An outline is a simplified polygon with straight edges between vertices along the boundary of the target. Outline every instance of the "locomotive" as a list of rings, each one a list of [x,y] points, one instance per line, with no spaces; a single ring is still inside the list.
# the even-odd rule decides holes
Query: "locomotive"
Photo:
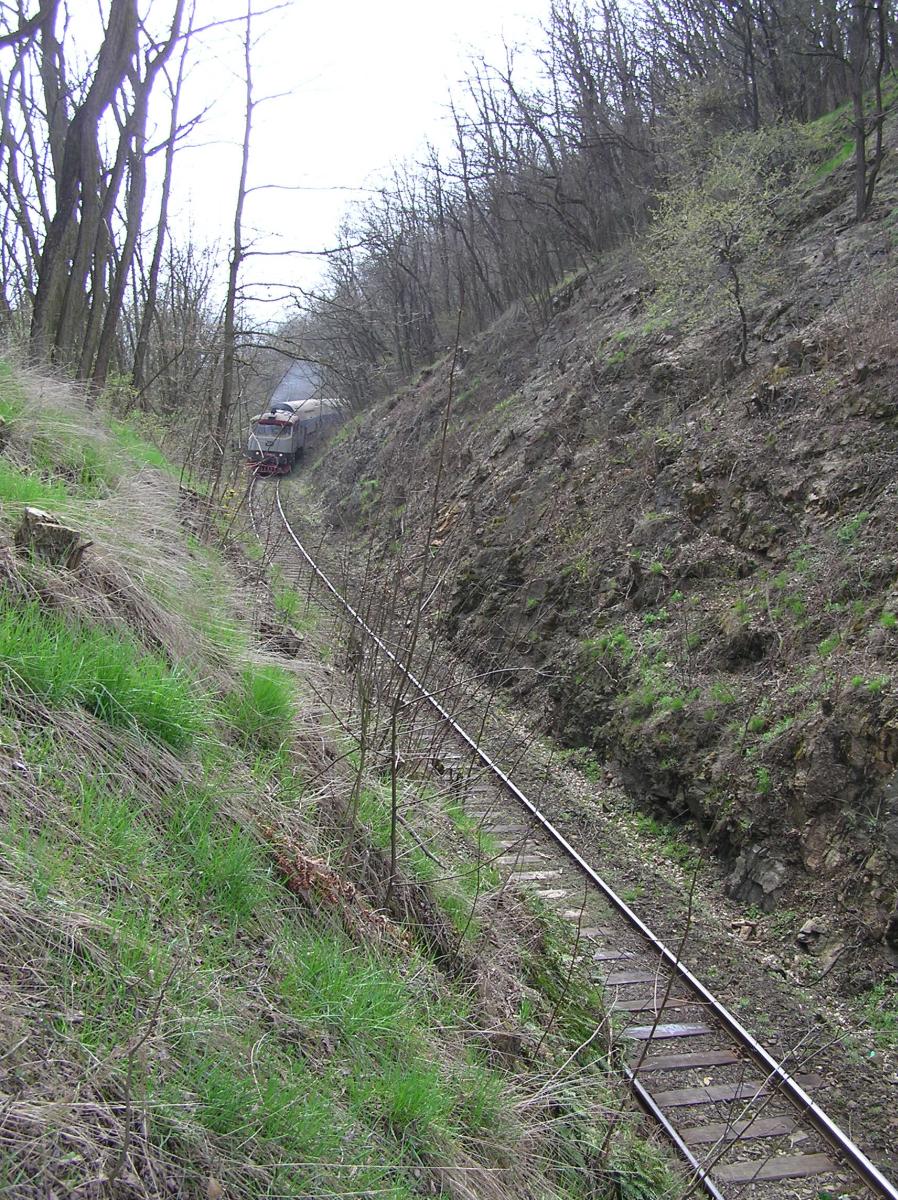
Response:
[[[247,462],[262,474],[288,474],[301,453],[337,423],[342,415],[342,402],[337,399],[312,399],[296,401],[273,400],[268,410],[251,418],[251,426],[246,448]]]

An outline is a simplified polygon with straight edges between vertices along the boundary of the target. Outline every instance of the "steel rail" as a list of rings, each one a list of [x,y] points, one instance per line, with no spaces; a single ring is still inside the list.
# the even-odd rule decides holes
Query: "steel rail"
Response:
[[[858,1176],[879,1196],[891,1200],[898,1200],[898,1190],[852,1140],[816,1103],[792,1077],[701,982],[598,874],[552,823],[460,725],[425,686],[385,643],[334,585],[309,554],[294,531],[283,509],[278,479],[275,491],[277,508],[288,535],[314,574],[380,650],[398,669],[487,769],[526,810],[617,911],[653,948],[672,971],[691,988],[714,1014],[720,1023],[776,1084],[777,1090],[795,1105],[819,1134],[849,1163]],[[649,1110],[688,1158],[706,1190],[718,1200],[722,1199],[711,1179],[670,1125],[632,1071],[626,1072],[641,1104]]]

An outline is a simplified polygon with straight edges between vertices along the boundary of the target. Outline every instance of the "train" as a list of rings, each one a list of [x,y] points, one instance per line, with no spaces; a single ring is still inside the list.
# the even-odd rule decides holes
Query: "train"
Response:
[[[246,462],[260,474],[289,474],[299,456],[339,422],[343,414],[343,401],[333,398],[310,398],[296,401],[273,399],[268,410],[252,417],[246,448]]]

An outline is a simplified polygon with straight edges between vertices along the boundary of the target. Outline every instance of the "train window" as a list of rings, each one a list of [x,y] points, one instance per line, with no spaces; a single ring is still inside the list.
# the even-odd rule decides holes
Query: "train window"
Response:
[[[255,427],[255,431],[258,436],[276,437],[281,433],[284,428],[283,424],[277,423],[258,422]]]

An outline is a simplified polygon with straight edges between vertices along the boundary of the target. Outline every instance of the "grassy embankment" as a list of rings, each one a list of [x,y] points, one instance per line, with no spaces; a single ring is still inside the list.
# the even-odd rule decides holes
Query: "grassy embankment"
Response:
[[[534,1061],[501,1065],[486,1053],[476,985],[477,926],[459,953],[470,969],[443,974],[410,929],[399,928],[328,864],[336,848],[319,814],[347,778],[325,785],[312,750],[325,738],[305,674],[316,669],[258,653],[247,610],[253,599],[222,557],[181,525],[176,470],[133,428],[85,412],[55,384],[49,390],[1,365],[0,406],[5,442],[0,458],[0,911],[3,1061],[0,1070],[0,1196],[68,1194],[85,1187],[126,1195],[231,1196],[415,1196],[437,1187],[462,1196],[662,1196],[673,1186],[657,1156],[640,1140],[605,1077],[605,1051],[568,1062],[591,1028],[591,996],[567,984],[560,935],[530,935],[520,1011],[508,1020],[525,1035],[557,1009],[558,1023]],[[77,572],[61,571],[13,550],[10,539],[24,504],[39,504],[93,538],[94,546]],[[457,928],[469,928],[472,868],[445,880],[411,842],[404,846],[405,869],[431,890]],[[358,837],[383,846],[385,813],[382,783],[366,778]],[[297,617],[301,602],[281,578],[274,592],[282,617]],[[461,812],[452,828],[473,840]]]

